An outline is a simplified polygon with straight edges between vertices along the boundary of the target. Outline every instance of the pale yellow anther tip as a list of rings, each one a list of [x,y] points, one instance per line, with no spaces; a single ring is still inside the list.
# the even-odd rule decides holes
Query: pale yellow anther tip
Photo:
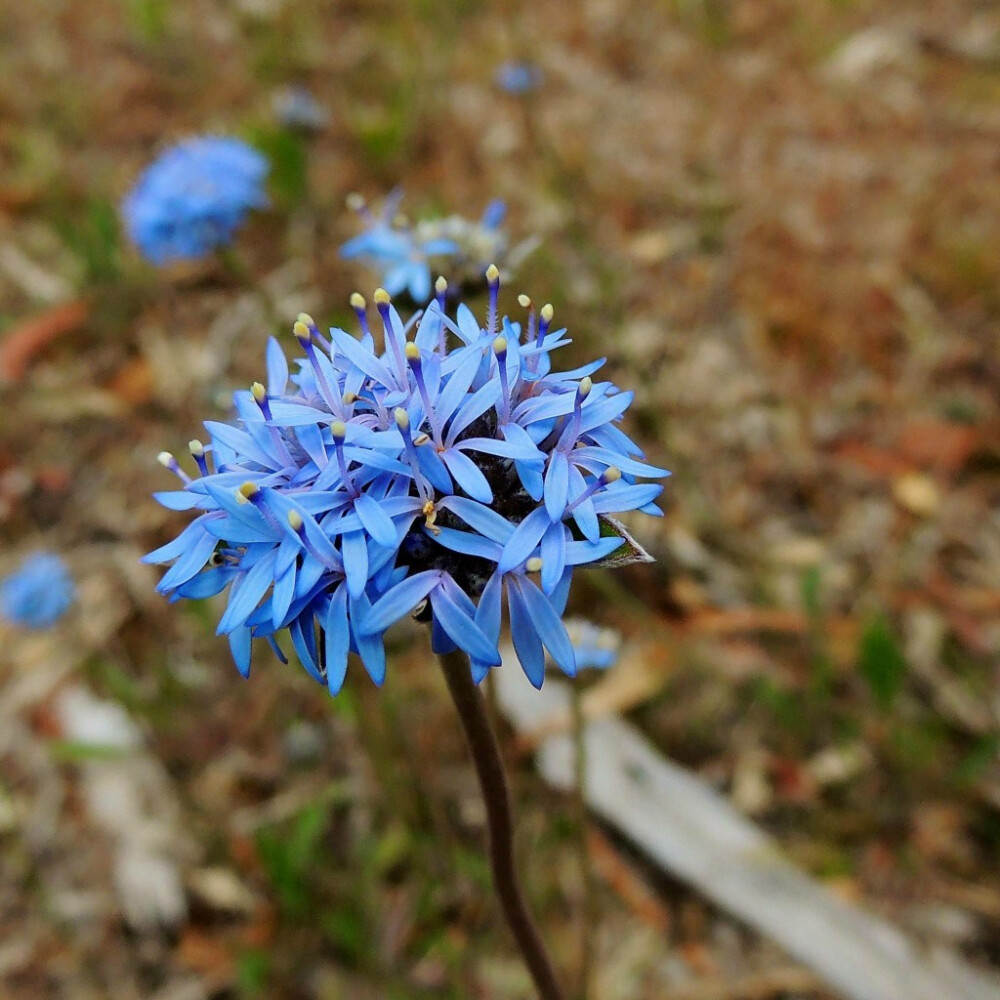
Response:
[[[349,302],[352,308],[359,311],[363,311],[367,308],[367,303],[363,295],[357,292],[353,292],[350,297]]]
[[[255,483],[247,481],[240,486],[238,491],[245,499],[249,500],[253,497],[256,496],[260,489]]]
[[[311,328],[316,326],[315,322],[309,314],[302,312],[300,312],[297,317],[297,321],[302,323]]]
[[[580,396],[588,396],[593,386],[592,380],[589,376],[585,376],[580,382],[579,387]]]
[[[267,397],[266,389],[258,380],[251,384],[251,393],[256,402],[259,404],[265,401]]]
[[[204,455],[205,451],[203,443],[197,439],[192,439],[188,444],[189,451],[193,457],[200,457]]]
[[[330,429],[332,436],[336,439],[343,439],[346,435],[346,425],[343,421],[338,420],[331,422]]]
[[[288,523],[293,530],[297,532],[303,527],[303,519],[300,513],[295,510],[290,510],[287,515],[287,519]]]
[[[447,291],[448,283],[444,276],[439,276],[435,282],[435,290],[438,295],[443,295]]]
[[[402,430],[407,430],[411,424],[407,413],[405,409],[401,407],[397,407],[394,411],[394,417],[397,427]]]
[[[611,483],[620,480],[622,474],[619,468],[610,465],[604,472],[603,477],[606,483]]]
[[[157,459],[158,462],[165,467],[170,468],[177,462],[171,452],[163,451],[158,454]]]
[[[376,305],[388,305],[391,301],[391,297],[385,289],[380,287],[375,290],[373,297]]]
[[[531,308],[532,303],[531,297],[523,293],[518,295],[518,303],[522,308],[527,309]]]
[[[488,282],[492,285],[499,281],[500,273],[498,267],[494,264],[490,264],[486,271],[485,275]]]
[[[346,197],[345,201],[348,208],[353,211],[358,211],[364,208],[366,203],[365,199],[360,193],[354,192],[350,192]]]
[[[552,320],[554,313],[554,308],[551,303],[547,303],[541,307],[540,314],[541,318],[546,322],[550,322]]]
[[[407,342],[404,349],[405,356],[408,361],[419,361],[421,357],[419,347],[413,342]]]
[[[508,345],[507,339],[502,336],[497,336],[493,342],[493,349],[496,354],[500,354],[506,352]]]
[[[298,319],[293,325],[293,334],[301,341],[310,341],[312,335],[308,326]]]
[[[539,557],[532,557],[526,561],[525,566],[526,571],[530,573],[536,573],[541,571],[543,563],[542,559]]]

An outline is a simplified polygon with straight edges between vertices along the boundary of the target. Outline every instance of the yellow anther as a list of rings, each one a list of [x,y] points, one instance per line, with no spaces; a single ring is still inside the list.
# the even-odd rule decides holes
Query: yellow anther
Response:
[[[443,276],[439,276],[435,282],[435,290],[438,295],[443,295],[446,293],[448,286],[448,282]]]
[[[313,319],[308,313],[300,312],[297,317],[297,321],[302,323],[309,328],[317,327]]]
[[[258,381],[251,384],[251,392],[255,401],[259,404],[263,403],[267,399],[267,394],[264,386]]]
[[[554,308],[551,303],[547,303],[541,307],[540,313],[541,319],[547,323],[551,322],[554,314]]]
[[[376,305],[388,305],[391,301],[391,297],[385,289],[380,287],[375,290],[373,297]]]
[[[610,465],[604,472],[602,477],[606,483],[612,483],[620,480],[622,474],[619,468]]]
[[[170,452],[162,451],[157,455],[157,460],[160,464],[169,469],[176,465],[176,461],[174,457]]]
[[[335,440],[343,441],[346,436],[346,425],[343,421],[337,420],[330,423],[331,434]]]
[[[239,488],[238,493],[244,497],[248,502],[260,492],[260,488],[254,483],[249,481],[242,484]]]
[[[414,445],[421,446],[427,443],[431,440],[427,433],[420,433],[413,439]]]
[[[490,264],[485,273],[485,275],[487,280],[490,285],[496,284],[499,280],[500,275],[499,270],[495,264]]]
[[[359,193],[355,192],[351,192],[347,196],[345,200],[348,208],[353,211],[361,211],[365,206],[366,202],[363,196]]]
[[[527,309],[531,308],[532,304],[531,298],[527,295],[522,293],[518,295],[517,301],[522,308]]]
[[[204,455],[205,451],[204,445],[198,439],[192,439],[188,444],[189,451],[193,457],[201,457]]]
[[[363,311],[367,308],[367,303],[364,297],[359,292],[353,292],[350,297],[349,302],[352,308],[358,311]]]
[[[495,338],[493,345],[493,349],[496,354],[501,354],[506,352],[508,345],[507,339],[501,335]]]
[[[307,325],[298,319],[293,325],[293,333],[300,342],[310,342],[312,336],[311,331]]]
[[[592,389],[593,385],[592,380],[589,376],[585,376],[580,382],[578,391],[581,397],[585,397],[588,396]]]
[[[542,559],[539,557],[532,557],[526,561],[525,566],[526,571],[530,573],[536,573],[541,571],[543,563]]]
[[[410,421],[407,413],[405,409],[401,407],[397,407],[394,411],[394,416],[396,424],[399,429],[404,431],[409,429]]]
[[[346,405],[351,405],[359,399],[358,395],[352,392],[345,392],[342,396],[342,402]]]
[[[290,527],[296,532],[300,531],[303,525],[303,519],[300,513],[295,510],[290,510],[287,515],[287,520]]]
[[[404,351],[406,359],[411,362],[419,361],[421,357],[419,347],[413,342],[406,343]]]

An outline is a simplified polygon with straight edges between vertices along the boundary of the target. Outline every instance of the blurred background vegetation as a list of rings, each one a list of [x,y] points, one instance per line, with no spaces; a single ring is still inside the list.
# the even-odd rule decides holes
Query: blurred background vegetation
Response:
[[[566,364],[606,355],[613,381],[637,391],[630,424],[653,462],[671,467],[663,521],[634,523],[658,563],[606,577],[582,574],[572,608],[624,633],[620,686],[607,694],[668,755],[712,783],[777,838],[790,857],[841,893],[983,966],[1000,966],[1000,660],[1000,14],[978,0],[601,0],[492,4],[475,0],[177,0],[39,0],[0,4],[0,571],[39,546],[65,554],[79,585],[78,607],[54,632],[28,636],[0,623],[0,994],[20,998],[527,998],[527,982],[496,914],[481,850],[482,814],[461,739],[417,629],[399,631],[385,689],[377,693],[357,669],[335,702],[295,667],[261,659],[250,682],[239,681],[207,607],[167,607],[137,557],[175,532],[181,520],[148,498],[168,485],[156,452],[178,450],[263,370],[263,344],[306,309],[322,324],[348,324],[350,292],[370,294],[378,278],[337,256],[358,225],[343,203],[353,190],[376,202],[399,184],[414,218],[455,211],[474,218],[493,196],[507,200],[510,236],[543,241],[502,295],[510,312],[518,291],[551,303],[573,337]],[[645,862],[608,830],[594,838],[599,890],[594,999],[654,997],[706,982],[723,998],[756,975],[766,997],[831,997],[819,984],[780,978],[789,960]],[[152,270],[124,240],[117,206],[141,170],[170,142],[201,132],[242,136],[270,156],[272,209],[256,213],[237,241],[239,260]],[[87,809],[101,761],[74,741],[59,695],[74,684],[125,708],[142,733],[150,835],[183,880],[183,898],[171,909],[149,871],[132,887],[121,850],[133,841]],[[531,897],[561,967],[574,967],[580,885],[570,804],[542,784],[510,741]],[[283,126],[275,107],[287,87],[305,87],[330,116],[310,134]],[[539,67],[537,87],[515,95],[496,86],[495,71],[511,59]]]

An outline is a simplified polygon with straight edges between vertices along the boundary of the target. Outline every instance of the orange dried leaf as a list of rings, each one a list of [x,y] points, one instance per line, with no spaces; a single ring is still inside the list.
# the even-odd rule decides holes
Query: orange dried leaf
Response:
[[[60,337],[77,332],[84,324],[89,314],[89,303],[81,299],[55,306],[36,316],[17,324],[8,331],[0,342],[0,381],[12,382],[22,378],[35,356],[52,342]]]

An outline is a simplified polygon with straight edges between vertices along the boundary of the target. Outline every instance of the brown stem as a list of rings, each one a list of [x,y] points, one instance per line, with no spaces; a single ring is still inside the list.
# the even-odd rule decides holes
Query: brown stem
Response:
[[[486,711],[483,698],[472,679],[469,663],[464,655],[456,651],[439,657],[451,695],[459,715],[474,761],[486,808],[489,837],[489,857],[494,886],[506,919],[532,976],[541,1000],[564,1000],[552,966],[538,931],[529,913],[516,873],[513,848],[513,823],[509,791],[500,749]]]

